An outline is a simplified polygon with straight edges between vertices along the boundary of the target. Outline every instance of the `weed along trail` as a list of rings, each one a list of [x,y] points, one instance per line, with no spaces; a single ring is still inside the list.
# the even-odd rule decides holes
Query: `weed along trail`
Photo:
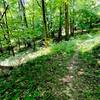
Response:
[[[76,100],[75,97],[76,99],[75,93],[76,95],[76,89],[75,91],[73,82],[75,79],[75,71],[77,68],[77,63],[78,57],[77,59],[78,54],[76,53],[75,53],[70,61],[69,65],[67,66],[68,72],[68,74],[63,78],[60,80],[64,83],[63,84],[67,85],[66,86],[67,91],[65,91],[67,96],[69,97],[69,100]],[[63,90],[63,92],[64,92],[64,91]]]
[[[80,99],[79,99],[79,95],[78,90],[79,87],[76,85],[74,85],[78,83],[77,82],[78,78],[83,76],[85,72],[84,69],[85,65],[86,66],[82,61],[79,56],[80,56],[80,52],[85,52],[89,50],[91,50],[91,47],[92,49],[95,45],[100,44],[100,37],[95,37],[95,38],[83,41],[79,43],[78,44],[76,49],[75,52],[70,60],[68,65],[67,66],[68,72],[61,80],[60,78],[60,82],[65,85],[65,90],[61,91],[64,93],[68,96],[69,99],[67,100],[76,100],[81,100],[81,97],[80,98]],[[83,69],[82,67],[83,65]]]
[[[34,52],[30,51],[32,52],[28,51],[26,51],[22,53],[16,54],[16,56],[15,57],[11,56],[12,57],[7,58],[4,60],[0,60],[0,66],[9,66],[7,67],[12,66],[17,66],[27,62],[30,60],[34,59],[40,56],[47,55],[51,52],[51,48],[49,47],[47,48],[42,48],[38,51]],[[93,38],[87,39],[89,40],[84,40],[79,43],[78,42],[77,49],[79,49],[80,51],[80,49],[84,51],[85,53],[85,51],[90,49],[95,45],[99,43],[100,43],[100,36],[99,35],[95,35],[95,37]],[[77,54],[76,52],[75,56]]]
[[[89,37],[86,34],[85,38],[87,39],[82,39],[85,37],[83,36],[79,38],[77,36],[75,39],[71,39],[68,41],[63,41],[57,44],[54,44],[50,47],[41,49],[41,50],[34,52],[25,51],[28,53],[20,53],[14,57],[7,58],[6,60],[0,62],[0,65],[7,67],[13,66],[16,67],[11,70],[7,70],[7,69],[2,71],[0,70],[2,74],[0,74],[0,94],[1,100],[18,100],[22,99],[29,100],[99,100],[98,85],[99,87],[98,77],[99,79],[99,69],[100,44],[100,35],[97,35]]]

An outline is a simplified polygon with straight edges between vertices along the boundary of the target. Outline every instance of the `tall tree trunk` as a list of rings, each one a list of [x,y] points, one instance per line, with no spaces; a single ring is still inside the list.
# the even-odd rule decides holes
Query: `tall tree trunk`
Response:
[[[58,10],[60,10],[59,17],[59,28],[58,37],[58,41],[60,41],[62,36],[62,27],[61,23],[62,19],[62,7],[60,5],[60,9]]]
[[[20,0],[18,2],[18,8],[19,12],[18,15],[20,19],[21,22],[23,19],[23,13],[21,9],[21,7]]]
[[[69,18],[68,5],[68,0],[66,0],[65,5],[65,35],[66,33],[65,39],[68,40],[69,40]]]
[[[45,4],[44,0],[42,0],[42,9],[43,19],[44,31],[45,35],[45,39],[47,39],[48,35],[47,28],[47,24],[46,15],[45,8]]]
[[[32,20],[33,32],[34,30],[34,14],[35,16],[34,11],[34,0],[32,2],[33,11],[32,14]]]
[[[10,48],[9,51],[9,53],[11,49],[13,56],[15,56],[14,50],[12,45],[11,42],[9,29],[8,24],[7,18],[7,14],[5,12],[5,22],[7,35],[7,39],[8,47]],[[7,3],[3,0],[4,8],[5,9],[6,9]]]
[[[76,1],[72,0],[72,10],[73,8],[72,15],[72,22],[70,24],[71,29],[70,27],[71,31],[71,36],[74,36],[74,17],[75,19],[74,14],[75,10],[74,12],[74,7],[75,3],[74,2]]]
[[[34,4],[35,6],[35,1],[33,0],[32,3],[33,10],[32,15],[32,21],[33,31],[34,33],[34,27],[35,29],[34,24],[35,24],[34,21],[35,15],[34,8],[35,10]],[[36,49],[36,43],[34,42],[36,42],[34,37],[32,37],[32,42],[33,46],[32,44],[33,48],[34,52]]]
[[[27,28],[28,28],[28,25],[26,16],[25,7],[22,1],[23,0],[20,0],[20,4],[22,9],[24,22]]]

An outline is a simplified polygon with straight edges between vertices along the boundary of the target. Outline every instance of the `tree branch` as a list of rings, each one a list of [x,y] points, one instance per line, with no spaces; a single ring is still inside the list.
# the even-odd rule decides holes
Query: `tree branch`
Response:
[[[5,10],[1,16],[0,21],[1,21],[3,17],[6,13],[6,12],[8,9],[9,5],[7,5],[5,9]]]
[[[42,8],[38,0],[36,0],[37,3],[40,8]]]

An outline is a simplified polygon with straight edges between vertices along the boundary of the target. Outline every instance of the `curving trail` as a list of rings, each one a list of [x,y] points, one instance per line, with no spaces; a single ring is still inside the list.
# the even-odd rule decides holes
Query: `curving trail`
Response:
[[[93,47],[98,44],[100,44],[100,35],[98,36],[95,37],[95,38],[83,41],[77,44],[76,52],[75,52],[70,61],[67,67],[68,71],[68,74],[61,79],[59,80],[65,85],[66,89],[63,91],[61,92],[65,93],[69,98],[69,100],[78,100],[77,88],[76,90],[74,84],[75,80],[76,81],[78,74],[80,76],[84,74],[84,70],[82,69],[78,70],[79,64],[80,61],[81,63],[81,59],[79,59],[79,56],[78,58],[80,50],[81,52],[85,52],[89,50]]]
[[[75,81],[77,80],[78,76],[82,75],[84,74],[84,70],[82,69],[78,70],[78,67],[80,67],[80,64],[78,64],[82,61],[81,60],[79,57],[79,53],[81,52],[85,52],[92,49],[95,45],[100,44],[100,35],[96,35],[88,39],[83,40],[79,40],[76,44],[76,47],[75,52],[69,62],[66,66],[68,70],[68,73],[63,77],[59,79],[58,78],[59,82],[57,83],[61,83],[61,87],[65,86],[63,87],[65,88],[60,91],[57,91],[58,95],[62,94],[66,94],[69,98],[68,100],[80,100],[78,99],[77,88],[75,88]],[[0,61],[0,69],[1,67],[6,68],[10,68],[11,66],[15,67],[22,64],[27,62],[28,61],[36,58],[43,55],[47,55],[52,52],[52,48],[48,47],[49,48],[43,48],[36,52],[31,52],[27,51],[26,53],[22,54],[20,53],[18,54],[14,57],[10,57],[3,61]],[[4,74],[7,73],[7,69],[4,73],[3,71]]]
[[[7,67],[12,67],[10,66],[15,67],[27,62],[28,61],[36,58],[37,57],[49,54],[51,51],[50,47],[47,48],[43,48],[38,51],[34,52],[29,52],[27,51],[26,53],[22,54],[20,53],[18,54],[14,57],[10,57],[2,61],[0,61],[0,66]]]
[[[31,53],[29,50],[23,53],[24,54],[20,53],[15,55],[17,56],[14,57],[12,56],[2,61],[1,59],[0,61],[0,66],[2,66],[9,67],[14,66],[12,67],[20,65],[24,63],[25,63],[30,60],[35,59],[35,58],[40,56],[49,54],[51,52],[51,48],[49,47],[47,48],[42,48],[38,51],[34,52],[31,51]],[[76,43],[77,47],[77,50],[76,51],[82,50],[80,51],[84,52],[90,50],[92,47],[99,43],[100,43],[100,35],[99,34],[94,36],[93,35],[93,39],[90,35],[90,39],[84,40],[78,40],[80,41],[77,45]]]

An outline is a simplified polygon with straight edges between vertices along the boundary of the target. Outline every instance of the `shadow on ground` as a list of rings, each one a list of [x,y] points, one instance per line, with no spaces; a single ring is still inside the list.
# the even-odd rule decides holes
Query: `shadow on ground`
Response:
[[[99,92],[100,88],[99,83],[100,83],[99,78],[100,80],[100,68],[99,70],[100,62],[100,44],[99,44],[95,46],[90,51],[82,53],[83,52],[80,52],[78,58],[79,56],[79,64],[78,64],[79,66],[76,71],[74,83],[73,82],[74,86],[75,87],[72,87],[76,89],[76,93],[74,94],[76,99],[74,100],[100,100],[100,90]]]
[[[53,54],[51,54],[39,57],[24,64],[23,64],[17,68],[15,68],[6,75],[0,76],[0,99],[3,100],[16,100],[18,99],[31,100],[70,100],[70,96],[67,94],[68,88],[67,83],[65,84],[59,80],[68,74],[68,68],[67,68],[72,57],[75,54],[76,46],[77,43],[74,40],[71,44],[71,42],[59,43],[59,45],[54,49]],[[96,46],[96,47],[91,50],[90,50],[87,52],[79,52],[78,55],[77,65],[74,65],[78,67],[77,68],[75,71],[73,83],[72,83],[74,91],[71,92],[72,96],[73,94],[75,98],[75,100],[98,100],[100,99],[98,89],[98,80],[100,71],[98,66],[99,62],[100,54],[99,56],[100,50],[100,46]]]
[[[28,62],[12,70],[6,75],[1,76],[0,79],[0,98],[1,100],[5,99],[10,100],[18,99],[31,100],[61,100],[61,98],[65,99],[65,100],[69,98],[66,93],[62,93],[62,90],[64,90],[64,86],[63,85],[59,80],[60,79],[67,74],[67,64],[69,61],[71,57],[74,53],[75,48],[75,44],[73,41],[72,45],[71,45],[68,44],[65,48],[66,43],[65,41],[65,43],[62,47],[63,48],[59,47],[60,46],[61,46],[60,43],[58,47],[55,48],[54,53],[52,54],[42,56]],[[67,50],[70,45],[70,48],[70,49],[66,51],[66,48]]]

